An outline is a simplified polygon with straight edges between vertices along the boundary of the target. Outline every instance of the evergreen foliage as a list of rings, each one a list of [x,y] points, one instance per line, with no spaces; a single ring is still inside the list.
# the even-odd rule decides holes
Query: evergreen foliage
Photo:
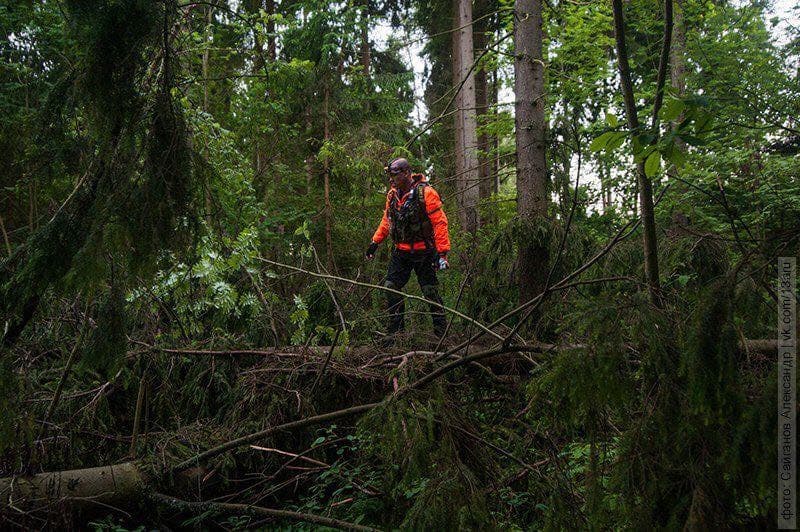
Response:
[[[775,356],[747,346],[775,335],[775,258],[799,255],[800,198],[796,119],[800,112],[797,28],[775,21],[764,2],[682,0],[686,91],[668,85],[658,131],[627,129],[618,83],[611,6],[601,2],[544,3],[546,151],[552,194],[547,219],[536,225],[519,220],[514,170],[513,1],[475,1],[476,27],[487,33],[475,67],[489,76],[489,106],[479,121],[493,186],[481,198],[481,228],[473,235],[459,228],[453,133],[452,2],[269,0],[190,2],[131,0],[44,0],[0,5],[0,230],[0,477],[136,461],[154,490],[196,501],[223,500],[340,519],[361,526],[403,530],[654,529],[769,528],[775,517]],[[430,355],[428,304],[406,300],[408,332],[391,349],[380,346],[387,315],[381,287],[390,246],[382,245],[372,263],[362,259],[386,199],[385,162],[406,156],[441,194],[450,223],[452,269],[438,275],[443,302],[481,324],[449,314],[450,330],[438,353]],[[118,512],[108,507],[19,515],[0,507],[0,520],[9,526],[80,528],[314,528],[283,518],[212,509],[195,514],[150,502]],[[623,6],[640,116],[652,115],[663,28],[663,3],[633,0]],[[648,301],[634,167],[642,161],[654,188],[662,305]],[[188,474],[174,467],[239,437],[315,415],[380,402],[367,413],[281,431],[197,463]],[[519,309],[520,248],[531,244],[549,252],[548,289],[539,304]],[[507,351],[466,363],[422,386],[406,389],[445,365],[503,343],[480,328],[498,320],[491,333],[505,339]],[[414,280],[403,290],[422,295]]]

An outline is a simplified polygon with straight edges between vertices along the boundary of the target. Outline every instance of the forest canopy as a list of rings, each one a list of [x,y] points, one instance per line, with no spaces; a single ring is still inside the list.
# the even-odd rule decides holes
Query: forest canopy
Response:
[[[800,8],[785,0],[206,0],[20,0],[0,5],[0,404],[0,523],[13,529],[351,529],[355,530],[772,528],[778,517],[778,318],[786,292],[797,301],[795,284],[780,286],[778,263],[798,257],[800,226]]]

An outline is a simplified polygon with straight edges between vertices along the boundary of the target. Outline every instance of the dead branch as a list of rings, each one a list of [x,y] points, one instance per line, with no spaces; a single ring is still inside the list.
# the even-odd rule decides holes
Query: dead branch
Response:
[[[343,409],[282,424],[235,439],[201,453],[195,457],[184,461],[173,467],[173,471],[181,471],[228,451],[254,442],[280,431],[291,430],[319,423],[366,412],[381,404],[381,402],[375,402]]]
[[[193,465],[200,464],[211,458],[242,446],[247,445],[280,431],[291,430],[352,415],[364,413],[401,396],[415,389],[421,388],[441,376],[463,365],[505,352],[523,351],[536,351],[541,349],[537,346],[523,346],[513,345],[508,347],[500,346],[465,357],[458,359],[399,389],[386,397],[383,401],[365,404],[335,411],[290,422],[265,429],[230,441],[201,453],[195,457],[184,461],[174,466],[173,471],[181,471]]]
[[[78,338],[69,354],[66,364],[51,401],[43,419],[39,435],[39,440],[42,440],[46,434],[48,425],[53,413],[58,405],[67,379],[75,360],[76,356],[85,336],[86,331],[88,327],[89,320],[88,317],[85,321]]]
[[[357,281],[342,277],[314,272],[291,265],[274,261],[261,257],[260,260],[269,264],[307,274],[315,277],[334,280],[368,288],[375,289],[398,294],[403,297],[410,299],[418,300],[440,308],[445,311],[456,315],[480,328],[485,333],[487,333],[500,340],[504,338],[476,320],[454,309],[422,297],[396,290],[383,286]]]
[[[265,516],[318,524],[345,530],[351,530],[372,532],[378,529],[323,516],[303,513],[286,510],[281,510],[243,504],[211,502],[191,502],[155,492],[151,497],[156,501],[179,510],[188,510],[194,512],[202,512],[210,510],[216,510],[224,512],[250,513]]]

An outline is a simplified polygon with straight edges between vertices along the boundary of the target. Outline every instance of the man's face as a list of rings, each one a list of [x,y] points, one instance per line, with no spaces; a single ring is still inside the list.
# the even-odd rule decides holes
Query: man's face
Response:
[[[389,176],[391,185],[401,188],[405,188],[409,184],[411,171],[407,169],[396,173],[390,173]]]

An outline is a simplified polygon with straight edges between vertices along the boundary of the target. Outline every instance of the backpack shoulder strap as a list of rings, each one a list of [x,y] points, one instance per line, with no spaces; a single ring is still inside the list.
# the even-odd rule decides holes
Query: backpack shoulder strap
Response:
[[[427,182],[422,182],[417,185],[418,195],[418,204],[421,209],[421,211],[426,218],[428,218],[430,213],[427,212],[427,205],[425,201],[425,190],[428,186]]]
[[[421,182],[416,184],[415,189],[415,193],[418,197],[418,201],[422,202],[424,204],[425,187],[427,187],[427,183],[423,182]]]

